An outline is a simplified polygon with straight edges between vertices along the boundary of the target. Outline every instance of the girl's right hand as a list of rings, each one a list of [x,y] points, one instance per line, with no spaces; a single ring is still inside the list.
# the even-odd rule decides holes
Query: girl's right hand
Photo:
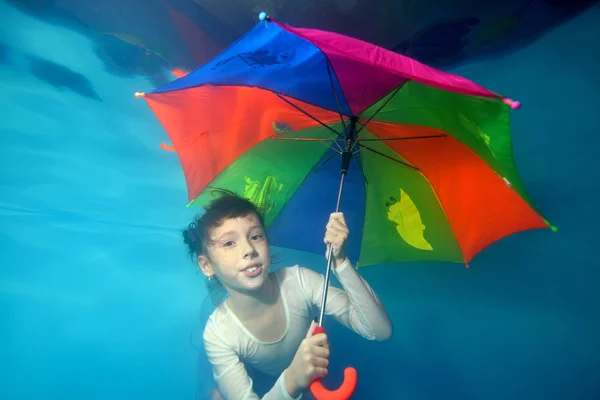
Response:
[[[291,397],[292,396],[308,387],[314,380],[327,376],[329,361],[329,345],[327,337],[325,333],[321,333],[313,336],[313,332],[317,325],[313,320],[305,338],[301,343],[292,362],[286,372],[286,386]]]

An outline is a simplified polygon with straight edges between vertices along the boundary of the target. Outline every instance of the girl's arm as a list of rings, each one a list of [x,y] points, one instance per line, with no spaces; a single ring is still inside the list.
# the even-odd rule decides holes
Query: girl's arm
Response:
[[[376,294],[369,285],[352,266],[348,258],[336,268],[332,267],[332,271],[343,286],[343,290],[330,285],[324,314],[333,316],[342,324],[367,339],[381,341],[388,340],[392,335],[392,324],[385,309]],[[306,294],[311,300],[313,306],[320,307],[325,279],[323,275],[306,268],[299,267],[299,277]]]

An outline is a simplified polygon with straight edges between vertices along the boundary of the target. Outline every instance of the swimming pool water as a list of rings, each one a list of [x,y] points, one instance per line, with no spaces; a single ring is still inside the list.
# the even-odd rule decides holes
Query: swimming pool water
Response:
[[[121,78],[107,71],[87,38],[67,29],[41,22],[0,2],[0,130],[2,141],[0,148],[0,349],[0,399],[194,399],[198,384],[209,371],[196,371],[196,354],[189,337],[206,311],[204,281],[187,257],[178,233],[198,210],[184,208],[188,195],[177,158],[158,147],[167,137],[146,105],[133,97],[133,92],[151,90],[152,83],[142,78]],[[597,204],[600,133],[598,118],[600,8],[596,7],[517,52],[463,66],[453,71],[521,101],[524,107],[513,114],[515,155],[520,174],[534,201],[560,232],[536,231],[513,235],[485,250],[466,269],[456,265],[421,263],[381,266],[360,270],[385,302],[394,324],[394,338],[386,343],[369,343],[339,328],[331,327],[334,379],[348,363],[359,369],[358,399],[501,399],[597,399],[600,394],[600,300],[595,291],[600,273],[596,248],[600,221]],[[282,264],[299,262],[318,269],[324,267],[322,257],[281,251]]]

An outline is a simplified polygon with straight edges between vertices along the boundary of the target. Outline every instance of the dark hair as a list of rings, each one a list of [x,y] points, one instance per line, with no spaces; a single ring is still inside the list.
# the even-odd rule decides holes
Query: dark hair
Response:
[[[259,219],[260,224],[264,227],[264,217],[260,209],[250,201],[230,191],[222,189],[217,189],[211,192],[216,197],[209,205],[203,215],[199,215],[195,217],[193,222],[189,224],[188,228],[183,231],[183,238],[185,243],[188,247],[188,252],[191,257],[206,253],[207,247],[210,243],[210,230],[219,226],[227,219],[243,217],[254,215]]]

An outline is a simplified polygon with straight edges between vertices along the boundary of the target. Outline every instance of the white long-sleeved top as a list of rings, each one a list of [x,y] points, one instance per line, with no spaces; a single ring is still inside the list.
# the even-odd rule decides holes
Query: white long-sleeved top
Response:
[[[209,318],[204,329],[203,340],[208,359],[212,365],[214,377],[225,400],[254,400],[259,398],[253,390],[253,383],[242,362],[248,363],[264,373],[278,377],[276,383],[261,399],[266,400],[293,400],[285,390],[284,377],[285,370],[291,363],[299,347],[320,307],[325,279],[323,275],[297,265],[271,272],[280,289],[286,317],[286,330],[279,340],[272,342],[260,341],[248,330],[223,301]],[[368,284],[347,261],[332,270],[342,285],[343,290],[330,285],[324,314],[332,316],[343,325],[370,340],[386,340],[392,336],[392,324],[378,297]]]

